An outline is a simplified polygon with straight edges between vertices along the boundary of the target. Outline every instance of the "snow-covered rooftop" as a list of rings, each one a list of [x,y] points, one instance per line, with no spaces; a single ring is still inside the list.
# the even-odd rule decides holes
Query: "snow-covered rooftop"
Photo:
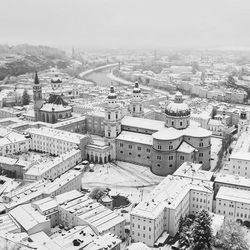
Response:
[[[120,140],[132,142],[137,143],[149,145],[153,145],[153,137],[150,135],[137,133],[126,131],[122,131],[118,137],[117,136],[116,140]]]
[[[74,214],[81,220],[85,221],[89,224],[93,226],[97,229],[99,233],[101,233],[120,223],[124,221],[125,219],[111,210],[107,208],[99,203],[91,199],[87,196],[83,195],[76,199],[73,199],[65,203],[60,206],[62,210],[63,209],[66,210]]]
[[[250,188],[250,180],[249,178],[237,175],[233,175],[221,173],[220,173],[216,175],[214,182],[217,183],[222,183],[228,184],[233,186],[244,187]]]
[[[45,216],[42,215],[31,206],[31,204],[24,204],[26,205],[21,205],[11,210],[9,213],[23,228],[27,231],[31,229],[41,223],[48,221]]]
[[[138,128],[148,129],[150,132],[150,130],[157,131],[165,127],[165,123],[163,121],[159,121],[155,120],[141,118],[128,116],[126,116],[121,120],[121,124],[124,126],[128,126]]]
[[[196,150],[194,147],[187,143],[188,142],[183,141],[177,150],[177,152],[180,152],[189,154]]]
[[[202,164],[189,162],[184,162],[174,173],[173,175],[175,176],[179,176],[189,178],[196,179],[200,180],[209,181],[211,180],[214,173],[209,171],[202,170]]]
[[[73,133],[61,130],[46,127],[45,127],[38,128],[32,128],[27,131],[31,134],[31,137],[33,134],[38,135],[44,136],[45,137],[57,139],[63,141],[67,141],[72,143],[79,144],[81,139],[82,139],[86,137],[86,135],[76,134],[78,133]]]
[[[190,190],[197,190],[208,193],[213,194],[213,182],[209,181],[197,180],[199,179],[184,178],[177,176],[173,176],[169,175],[151,192],[145,200],[141,202],[132,210],[131,214],[148,218],[153,219],[159,216],[160,213],[166,208],[175,209],[184,198]]]
[[[216,197],[216,201],[218,199],[222,199],[226,200],[231,201],[242,203],[245,203],[250,204],[250,191],[234,188],[221,186],[219,190]]]
[[[212,132],[203,128],[195,126],[190,125],[190,126],[184,129],[180,130],[178,130],[172,127],[167,128],[165,127],[152,135],[154,139],[163,140],[172,140],[177,139],[183,136],[198,137],[208,137],[212,135]]]
[[[230,157],[230,159],[234,159],[250,161],[250,132],[248,131],[244,132],[243,132],[238,139],[233,151]]]

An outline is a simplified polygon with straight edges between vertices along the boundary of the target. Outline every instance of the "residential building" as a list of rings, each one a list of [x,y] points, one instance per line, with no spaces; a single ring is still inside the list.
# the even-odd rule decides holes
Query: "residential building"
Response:
[[[165,232],[166,232],[173,236],[177,233],[178,230],[180,217],[191,214],[197,214],[202,209],[206,209],[212,213],[213,189],[213,183],[210,181],[205,181],[197,179],[185,178],[178,176],[174,176],[168,175],[149,195],[149,196],[137,205],[131,212],[130,219],[131,217],[131,236],[133,241],[138,242],[142,242],[152,247],[159,237]]]
[[[219,214],[223,215],[227,217],[231,217],[242,222],[246,222],[246,221],[250,222],[250,192],[249,190],[245,190],[237,189],[229,187],[225,187],[221,186],[216,196],[216,213]]]
[[[119,238],[123,239],[125,236],[125,219],[116,213],[97,202],[91,199],[86,195],[81,194],[78,198],[74,198],[63,203],[59,205],[59,222],[65,226],[71,227],[73,226],[88,225],[98,234],[102,235],[108,232],[116,234]]]
[[[49,161],[33,165],[26,171],[24,175],[24,179],[31,180],[40,180],[44,178],[49,178],[47,179],[53,180],[59,176],[80,163],[82,159],[81,158],[81,151],[78,149],[73,148],[73,149],[62,154]]]

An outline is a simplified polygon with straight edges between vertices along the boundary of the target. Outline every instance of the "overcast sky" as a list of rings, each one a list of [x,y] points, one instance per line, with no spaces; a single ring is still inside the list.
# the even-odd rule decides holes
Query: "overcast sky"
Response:
[[[152,49],[163,48],[199,48],[230,47],[250,47],[250,0],[0,0],[0,43],[15,44],[19,43],[42,44],[64,47],[101,48],[148,48]]]

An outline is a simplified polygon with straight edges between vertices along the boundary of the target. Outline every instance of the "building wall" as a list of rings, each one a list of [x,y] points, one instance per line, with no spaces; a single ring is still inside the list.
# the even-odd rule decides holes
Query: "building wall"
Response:
[[[121,127],[122,131],[138,132],[139,133],[148,134],[152,135],[153,133],[157,132],[157,130],[147,129],[141,128],[130,126],[122,125]]]
[[[72,155],[72,151],[69,151],[68,154],[66,153],[62,156],[60,156],[60,161],[58,158],[54,159],[54,165],[52,160],[53,167],[49,168],[42,172],[42,171],[36,173],[36,174],[28,172],[24,174],[24,178],[30,180],[39,180],[45,178],[51,179],[53,180],[59,176],[75,166],[81,162],[81,151],[79,150],[73,150],[75,151]],[[34,169],[37,166],[33,166]]]
[[[210,194],[206,192],[194,190],[191,190],[190,195],[190,214],[196,215],[197,213],[203,209],[205,209],[209,211],[210,212],[212,212],[212,209],[213,195]]]
[[[153,140],[152,159],[152,172],[158,175],[167,176],[165,175],[172,174],[184,161],[197,162],[202,163],[205,170],[210,169],[210,160],[211,148],[210,137],[205,138],[201,138],[186,136],[173,140],[165,141],[167,140],[159,140],[155,139]],[[179,146],[183,141],[183,139],[192,146],[197,149],[197,152],[189,154],[185,153],[177,152]]]
[[[50,221],[48,219],[48,221],[40,223],[35,226],[26,232],[29,234],[27,235],[31,235],[42,231],[46,233],[46,234],[50,234],[51,229],[50,225]]]
[[[23,179],[23,170],[24,166],[16,164],[9,164],[2,162],[0,162],[0,170],[4,170],[6,175],[10,177],[19,179]]]
[[[153,246],[155,241],[157,240],[157,236],[161,231],[163,219],[162,220],[158,219],[153,219],[134,215],[130,215],[130,219],[131,221],[130,226],[131,236],[133,241],[136,242],[142,242],[150,246]],[[162,211],[161,216],[160,214],[159,218],[163,218],[164,216],[164,211]]]
[[[5,156],[9,154],[13,154],[21,152],[27,152],[31,147],[31,140],[32,139],[28,138],[21,141],[14,142],[10,142],[7,144],[2,144],[0,147],[0,156]]]
[[[219,214],[229,217],[233,217],[234,219],[238,219],[242,221],[242,222],[246,221],[250,222],[250,204],[245,203],[243,202],[239,202],[216,198],[216,213]]]
[[[104,117],[92,115],[86,115],[86,130],[91,134],[102,136],[104,136]]]
[[[151,166],[151,162],[152,146],[150,145],[142,144],[131,142],[116,139],[116,160],[123,161],[128,161],[136,164],[148,166]]]
[[[58,139],[49,137],[45,135],[43,135],[35,134],[31,133],[32,142],[31,145],[31,149],[37,151],[45,152],[49,153],[53,155],[60,155],[68,151],[74,147],[78,146],[77,145],[76,143],[69,142],[62,139]]]
[[[246,160],[230,158],[229,165],[229,172],[227,173],[234,175],[238,174],[237,175],[245,177],[250,178],[250,160]]]

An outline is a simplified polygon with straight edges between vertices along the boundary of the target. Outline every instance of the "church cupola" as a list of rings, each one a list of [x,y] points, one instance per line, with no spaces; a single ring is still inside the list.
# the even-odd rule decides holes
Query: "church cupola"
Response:
[[[139,86],[139,82],[137,80],[134,85],[134,87],[132,93],[132,97],[130,103],[130,111],[132,116],[135,117],[142,117],[144,116],[143,103],[141,91]]]
[[[177,129],[183,129],[189,126],[190,122],[190,114],[191,112],[189,106],[185,103],[183,103],[183,97],[181,93],[179,92],[178,91],[175,95],[175,97],[174,101],[169,104],[168,105],[165,110],[166,120],[165,126],[168,127],[173,127]]]

